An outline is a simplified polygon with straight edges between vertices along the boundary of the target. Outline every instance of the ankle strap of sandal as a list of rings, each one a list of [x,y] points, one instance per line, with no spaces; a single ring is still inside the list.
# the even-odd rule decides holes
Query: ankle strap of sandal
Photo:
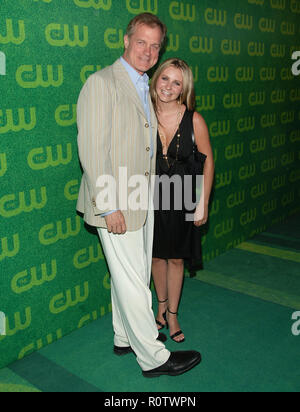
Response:
[[[167,309],[169,313],[174,315],[178,315],[178,312],[171,312],[168,307]]]
[[[168,297],[166,300],[162,301],[158,300],[158,303],[166,303],[168,301]]]

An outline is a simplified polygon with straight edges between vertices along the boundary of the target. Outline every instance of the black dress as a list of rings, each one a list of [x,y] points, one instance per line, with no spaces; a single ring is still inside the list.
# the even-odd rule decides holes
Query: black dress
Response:
[[[184,114],[178,130],[170,143],[168,150],[168,163],[163,156],[163,149],[159,133],[157,135],[157,150],[156,175],[160,180],[156,179],[154,202],[155,209],[153,257],[164,259],[201,259],[201,239],[200,228],[197,228],[192,221],[186,221],[187,214],[193,217],[194,208],[192,209],[186,205],[186,195],[184,199],[184,188],[188,186],[189,200],[195,202],[195,198],[196,186],[195,179],[187,181],[183,180],[184,176],[191,175],[191,164],[193,161],[193,149],[195,146],[192,135],[193,133],[193,117],[194,111],[190,111],[186,110]],[[176,183],[169,185],[170,189],[168,193],[162,181],[162,175],[166,178],[173,178],[174,182],[178,182],[178,178],[174,175],[180,176],[181,184]],[[176,197],[174,197],[174,190],[176,190]],[[182,200],[182,205],[180,205],[180,196]],[[169,205],[165,203],[168,200]],[[180,137],[177,136],[179,131]]]

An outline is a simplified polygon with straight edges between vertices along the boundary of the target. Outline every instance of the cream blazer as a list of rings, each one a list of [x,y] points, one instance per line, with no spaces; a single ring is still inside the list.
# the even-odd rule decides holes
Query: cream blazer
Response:
[[[151,176],[155,174],[156,152],[157,121],[150,98],[151,122],[154,155],[150,159],[151,130],[140,98],[126,70],[118,59],[114,64],[90,76],[81,91],[77,106],[78,142],[79,157],[83,169],[83,173],[76,210],[84,214],[84,220],[91,226],[106,228],[105,219],[99,216],[113,208],[98,209],[97,197],[102,189],[97,186],[97,178],[106,175],[112,176],[115,180],[116,193],[111,193],[114,189],[110,187],[110,193],[116,197],[116,208],[121,210],[124,215],[128,231],[135,231],[141,228],[145,223],[148,211],[144,207],[134,211],[129,207],[124,206],[124,170],[119,168],[126,168],[128,182],[132,176],[143,176],[143,180],[149,185]],[[127,188],[128,196],[133,192],[138,190],[138,186]],[[120,197],[123,192],[122,203],[121,205]]]

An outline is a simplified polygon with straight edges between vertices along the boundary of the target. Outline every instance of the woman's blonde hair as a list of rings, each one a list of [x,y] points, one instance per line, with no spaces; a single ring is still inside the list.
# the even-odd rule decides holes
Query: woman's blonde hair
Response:
[[[157,94],[156,89],[157,82],[163,71],[172,66],[181,70],[183,75],[183,89],[181,94],[178,99],[181,103],[185,104],[188,110],[194,110],[196,105],[195,98],[194,83],[193,74],[190,68],[186,62],[180,59],[176,58],[171,58],[162,63],[158,68],[152,77],[150,89],[151,97],[154,107],[154,108],[157,113],[157,106],[158,98]]]

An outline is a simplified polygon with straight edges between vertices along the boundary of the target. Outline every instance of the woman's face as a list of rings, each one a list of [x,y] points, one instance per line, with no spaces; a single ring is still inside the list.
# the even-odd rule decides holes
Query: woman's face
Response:
[[[171,66],[163,71],[159,77],[156,84],[156,90],[159,100],[165,103],[169,103],[177,101],[183,90],[183,76],[182,71],[178,68]]]

